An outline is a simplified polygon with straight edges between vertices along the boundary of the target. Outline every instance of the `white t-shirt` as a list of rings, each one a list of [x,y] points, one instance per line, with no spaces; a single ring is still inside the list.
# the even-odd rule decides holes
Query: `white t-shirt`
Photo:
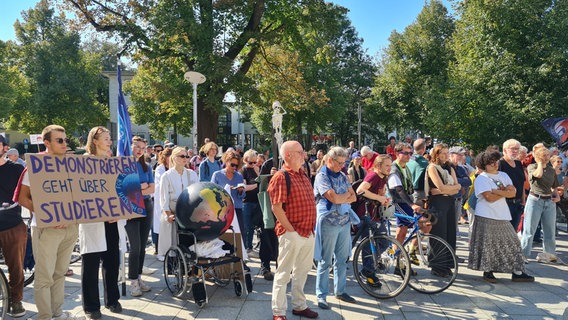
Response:
[[[487,201],[481,193],[493,190],[498,188],[497,182],[501,182],[505,187],[513,184],[510,178],[506,173],[500,171],[496,174],[491,174],[484,172],[479,175],[475,180],[474,184],[474,188],[477,199],[477,203],[475,211],[475,215],[496,220],[504,220],[511,221],[511,216],[510,211],[505,198],[500,198],[499,200],[492,202]]]
[[[27,170],[26,170],[22,179],[21,184],[29,187],[30,185],[29,175]],[[32,218],[30,226],[35,227],[37,226],[36,217],[36,215],[32,213]]]

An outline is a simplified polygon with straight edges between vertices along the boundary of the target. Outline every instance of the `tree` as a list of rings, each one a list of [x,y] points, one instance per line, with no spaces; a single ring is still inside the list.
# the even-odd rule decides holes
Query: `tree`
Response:
[[[417,130],[431,133],[436,131],[437,123],[429,121],[433,113],[444,112],[446,105],[446,99],[445,95],[448,82],[448,65],[453,59],[453,53],[448,45],[455,28],[455,21],[449,14],[446,7],[439,1],[434,0],[425,4],[415,22],[405,28],[404,32],[400,33],[393,31],[389,39],[390,43],[383,56],[379,67],[380,71],[373,88],[371,103],[374,107],[373,113],[375,121],[382,124],[388,128],[396,129]]]
[[[110,33],[118,37],[125,45],[135,47],[134,58],[138,63],[139,73],[132,82],[131,90],[136,120],[149,121],[156,130],[163,131],[165,125],[178,124],[179,133],[189,133],[191,114],[191,85],[181,80],[184,72],[192,70],[204,74],[208,80],[198,87],[198,140],[206,136],[214,139],[217,135],[218,115],[223,109],[223,99],[228,92],[245,96],[251,95],[247,86],[252,83],[246,76],[258,55],[261,42],[266,48],[281,42],[297,44],[295,48],[301,51],[305,35],[315,40],[325,27],[316,25],[321,19],[320,12],[314,9],[328,6],[323,0],[292,1],[282,0],[231,1],[193,0],[188,1],[170,0],[136,2],[115,0],[105,2],[65,0],[83,22],[92,26],[98,31]],[[304,79],[318,78],[318,74],[302,70]],[[317,85],[312,90],[321,91],[323,86]],[[302,121],[299,113],[296,120]]]
[[[466,1],[459,7],[461,19],[458,23],[452,46],[457,60],[451,66],[450,73],[452,88],[448,93],[454,102],[454,110],[461,116],[448,123],[447,136],[452,132],[466,138],[474,147],[483,148],[489,143],[501,142],[512,137],[530,145],[549,138],[540,125],[541,120],[554,116],[566,116],[566,105],[568,97],[568,19],[568,4],[564,1],[540,0],[536,1],[522,0],[508,1]]]
[[[25,100],[28,84],[20,71],[17,63],[18,59],[18,54],[17,45],[12,41],[4,42],[0,40],[0,73],[3,77],[0,77],[0,113],[3,121],[7,120],[7,116],[11,114],[20,101]]]
[[[13,108],[7,121],[8,127],[30,133],[36,133],[41,131],[46,125],[55,123],[63,126],[71,132],[88,130],[91,126],[105,124],[108,117],[100,103],[95,100],[96,88],[95,84],[96,78],[100,71],[96,65],[88,63],[80,49],[80,35],[76,32],[70,31],[63,16],[56,16],[53,10],[49,8],[47,1],[43,0],[38,3],[35,8],[27,11],[23,14],[23,22],[16,21],[15,26],[17,40],[21,43],[18,65],[29,84],[29,95]]]

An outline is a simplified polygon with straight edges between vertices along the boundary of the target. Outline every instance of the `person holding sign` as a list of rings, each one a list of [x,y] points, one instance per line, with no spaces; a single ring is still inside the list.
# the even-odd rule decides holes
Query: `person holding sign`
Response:
[[[163,174],[160,181],[160,195],[158,199],[163,212],[159,231],[160,236],[160,240],[158,244],[158,251],[161,257],[163,257],[172,244],[173,221],[175,220],[175,212],[178,197],[189,185],[200,181],[197,175],[193,170],[185,168],[186,159],[189,159],[186,149],[182,147],[177,147],[173,149],[170,159],[170,169]]]
[[[86,315],[91,319],[97,319],[101,318],[99,293],[98,287],[99,273],[99,266],[102,260],[102,265],[104,296],[105,304],[113,314],[122,312],[122,308],[118,300],[120,296],[118,285],[119,264],[120,260],[119,243],[119,233],[116,221],[107,221],[105,222],[99,222],[80,224],[79,229],[80,248],[83,262],[81,268],[81,280],[83,303],[83,309]],[[88,135],[86,147],[87,155],[105,157],[111,148],[112,142],[109,129],[99,126],[91,129]]]
[[[145,140],[135,135],[132,139],[132,154],[138,160],[137,164],[141,187],[141,191],[144,199],[144,204],[146,213],[146,217],[135,218],[128,220],[125,227],[128,237],[130,245],[130,250],[128,258],[128,262],[129,268],[128,273],[128,277],[131,281],[130,286],[130,292],[133,297],[141,296],[143,292],[147,292],[152,289],[143,282],[141,278],[145,255],[145,248],[153,220],[153,203],[151,197],[155,190],[154,178],[152,168],[145,161],[144,152],[146,145]]]
[[[84,319],[84,317],[76,317],[68,312],[63,312],[65,276],[69,266],[71,254],[78,237],[78,228],[77,224],[41,228],[37,226],[36,215],[32,213],[32,247],[35,260],[34,299],[38,311],[36,319],[41,320],[55,319],[60,320]],[[57,156],[65,156],[68,141],[64,127],[57,125],[49,125],[43,129],[42,134],[47,154]],[[18,198],[19,204],[34,213],[34,206],[31,195],[29,173],[25,171],[21,180]]]

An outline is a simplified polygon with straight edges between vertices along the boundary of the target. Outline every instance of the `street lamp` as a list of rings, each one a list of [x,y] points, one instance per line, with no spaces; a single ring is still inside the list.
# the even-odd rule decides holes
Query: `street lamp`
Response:
[[[202,74],[198,72],[191,71],[184,73],[184,79],[193,84],[193,122],[192,129],[193,149],[195,155],[198,151],[197,127],[197,88],[198,84],[202,84],[206,81],[206,77]]]

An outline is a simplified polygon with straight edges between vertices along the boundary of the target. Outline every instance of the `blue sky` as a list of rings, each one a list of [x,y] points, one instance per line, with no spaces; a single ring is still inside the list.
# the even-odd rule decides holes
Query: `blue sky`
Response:
[[[425,3],[425,0],[331,0],[333,2],[349,9],[348,15],[359,34],[364,41],[364,47],[368,49],[368,53],[374,56],[388,46],[388,38],[393,30],[403,31],[406,26],[413,22]],[[4,0],[0,12],[0,40],[13,40],[15,37],[13,25],[17,18],[21,20],[21,12],[35,6],[38,0]],[[449,0],[443,0],[444,4],[449,8]]]

